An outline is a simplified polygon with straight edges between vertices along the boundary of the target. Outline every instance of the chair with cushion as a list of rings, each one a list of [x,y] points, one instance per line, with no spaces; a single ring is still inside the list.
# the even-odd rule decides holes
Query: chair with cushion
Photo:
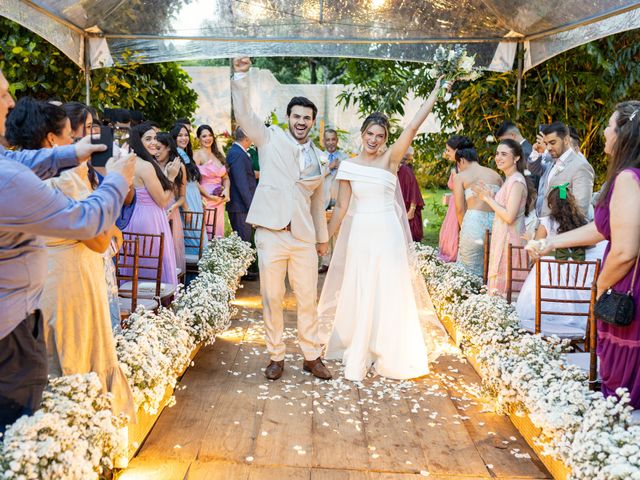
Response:
[[[139,298],[152,299],[160,300],[161,303],[167,304],[171,297],[175,294],[176,286],[162,282],[162,261],[164,250],[164,233],[156,234],[149,234],[130,232],[123,232],[123,238],[132,240],[137,239],[138,243],[139,266],[138,283],[137,287]],[[126,289],[132,288],[127,282],[121,286]]]
[[[185,254],[186,260],[186,272],[198,274],[198,263],[202,255],[205,237],[206,226],[204,220],[204,212],[181,211],[185,242],[189,239],[187,250],[193,250],[197,249],[198,253],[188,252]]]
[[[119,301],[121,321],[129,317],[134,310],[139,306],[143,306],[146,310],[156,310],[159,303],[152,299],[144,299],[138,297],[138,280],[139,270],[138,239],[129,240],[125,239],[119,251],[116,255],[116,276],[119,287]]]
[[[535,263],[536,282],[535,306],[536,310],[534,332],[547,336],[555,335],[561,338],[569,339],[573,345],[583,344],[583,351],[590,351],[590,345],[591,318],[595,301],[595,292],[592,285],[597,281],[600,270],[600,260],[586,261],[561,260],[542,258]]]

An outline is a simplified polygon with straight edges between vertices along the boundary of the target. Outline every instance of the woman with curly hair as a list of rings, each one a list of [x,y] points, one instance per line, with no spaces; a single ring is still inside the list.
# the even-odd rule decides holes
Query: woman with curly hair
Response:
[[[578,206],[575,198],[566,183],[552,188],[548,195],[548,202],[551,215],[541,218],[535,237],[536,241],[574,230],[587,224],[588,220]],[[574,312],[581,315],[572,316],[566,315],[544,315],[541,329],[545,335],[555,334],[559,336],[576,337],[584,334],[586,326],[586,313],[588,309],[588,304],[581,305],[552,302],[542,302],[541,306],[542,310],[550,310],[568,313]],[[534,332],[535,318],[536,272],[533,268],[527,278],[518,297],[516,308],[523,328]],[[581,246],[558,249],[549,258],[580,261],[601,259],[607,242],[601,242],[591,249]],[[574,301],[579,300],[589,300],[591,292],[565,289],[544,289],[544,297],[549,299]],[[549,272],[547,268],[541,270],[541,280],[542,284],[561,284],[565,279],[564,271],[561,279],[557,278],[558,271]],[[587,278],[585,284],[590,285],[593,281],[593,269],[588,269],[591,278]],[[571,266],[569,275],[576,274],[575,268]],[[553,278],[549,278],[550,272]]]

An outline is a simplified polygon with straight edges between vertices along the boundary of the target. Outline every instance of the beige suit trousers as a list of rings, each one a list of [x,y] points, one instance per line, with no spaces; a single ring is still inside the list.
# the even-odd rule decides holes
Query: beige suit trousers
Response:
[[[297,302],[297,326],[299,345],[306,360],[314,360],[320,356],[322,348],[319,342],[317,314],[317,300],[318,258],[315,244],[298,240],[288,231],[275,231],[258,227],[255,235],[260,275],[260,286],[266,335],[266,344],[271,360],[279,361],[284,359],[286,348],[283,339],[284,322],[283,313],[283,299],[286,291],[285,278],[287,274]]]

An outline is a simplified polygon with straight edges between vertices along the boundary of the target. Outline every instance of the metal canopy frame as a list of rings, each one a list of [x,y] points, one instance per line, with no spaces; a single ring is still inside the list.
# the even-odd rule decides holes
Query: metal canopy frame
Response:
[[[463,44],[470,53],[475,53],[479,65],[487,70],[506,71],[511,70],[517,57],[518,80],[517,97],[520,104],[521,80],[524,72],[552,57],[569,49],[596,39],[640,26],[640,1],[614,0],[564,0],[561,6],[553,0],[154,0],[0,0],[0,14],[35,32],[56,46],[85,71],[87,102],[89,93],[90,69],[104,67],[123,60],[123,52],[140,52],[130,60],[142,63],[239,56],[321,56],[374,58],[429,62],[438,44]]]

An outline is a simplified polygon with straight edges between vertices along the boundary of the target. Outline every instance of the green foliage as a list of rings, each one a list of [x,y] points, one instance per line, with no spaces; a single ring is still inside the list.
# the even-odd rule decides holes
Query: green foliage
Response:
[[[525,137],[534,142],[538,124],[559,120],[576,127],[582,140],[581,149],[596,171],[598,185],[602,180],[607,167],[603,151],[604,143],[602,132],[616,103],[628,99],[640,97],[640,34],[637,30],[622,33],[578,47],[555,57],[525,73],[522,82],[522,98],[520,112],[516,108],[517,72],[497,73],[488,72],[475,82],[455,84],[453,95],[460,103],[456,106],[440,104],[438,112],[443,125],[443,132],[458,130],[472,138],[484,163],[491,165],[496,144],[486,142],[504,120],[511,119],[518,123]],[[360,60],[343,60],[346,73],[343,82],[354,84],[353,88],[343,95],[342,101],[346,104],[357,101],[361,112],[368,114],[376,109],[389,114],[402,114],[402,104],[412,88],[418,96],[426,97],[434,84],[426,76],[427,66],[403,62]],[[448,133],[440,133],[417,138],[413,145],[416,150],[415,168],[419,179],[425,185],[445,185],[451,167],[441,156]]]
[[[142,64],[134,63],[91,71],[91,104],[99,110],[109,107],[121,107],[143,111],[146,117],[155,120],[164,128],[170,127],[176,118],[191,117],[196,108],[197,93],[189,87],[190,78],[176,63]],[[58,97],[63,101],[85,101],[84,72],[56,48],[32,32],[5,18],[0,18],[0,66],[11,85],[11,93],[16,97],[29,95],[41,99]],[[132,58],[133,54],[129,53],[125,60]]]

